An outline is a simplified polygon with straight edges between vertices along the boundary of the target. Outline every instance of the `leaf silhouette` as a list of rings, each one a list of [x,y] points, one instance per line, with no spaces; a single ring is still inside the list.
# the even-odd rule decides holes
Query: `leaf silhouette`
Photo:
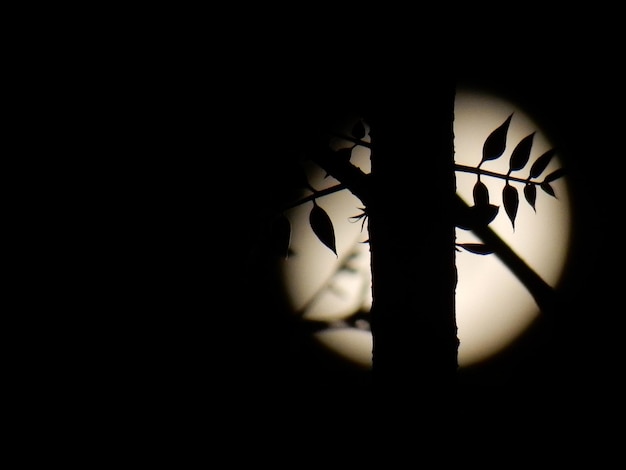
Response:
[[[312,230],[321,242],[330,249],[337,257],[335,234],[331,219],[325,210],[318,205],[314,199],[313,202],[313,206],[309,215],[309,220]]]
[[[478,206],[489,205],[489,194],[487,186],[479,180],[478,180],[473,188],[473,194],[474,204]]]
[[[540,185],[541,189],[548,194],[556,198],[556,195],[554,190],[549,183],[548,183],[544,181]]]
[[[467,207],[462,204],[457,202],[455,206],[455,212],[454,216],[455,226],[465,230],[471,230],[473,226],[472,209],[471,207]]]
[[[544,182],[547,183],[551,182],[565,175],[566,174],[566,170],[564,168],[560,168],[556,170],[547,175],[544,179]]]
[[[535,204],[536,200],[536,188],[535,184],[529,183],[527,183],[524,187],[523,191],[526,200],[535,211],[536,212]]]
[[[345,162],[350,161],[351,156],[353,147],[346,147],[339,149],[336,151],[336,155],[342,160],[347,161]]]
[[[486,205],[466,207],[457,205],[455,216],[455,226],[465,230],[471,230],[481,226],[486,226],[494,220],[498,213],[499,207],[492,204],[488,204]]]
[[[556,149],[552,148],[547,151],[540,156],[536,160],[531,167],[530,172],[530,178],[536,178],[543,172],[550,162],[552,158],[556,153]]]
[[[365,208],[358,208],[362,211],[361,213],[354,216],[351,216],[349,219],[354,222],[359,221],[357,220],[362,220],[361,225],[361,231],[363,231],[365,222],[366,222],[368,216],[367,212]]]
[[[497,159],[503,154],[506,147],[506,140],[509,127],[513,114],[508,116],[506,120],[488,136],[483,145],[482,156],[481,161],[478,166],[479,168],[485,161]]]
[[[512,224],[513,230],[515,227],[515,220],[519,204],[519,197],[517,189],[513,186],[507,181],[503,189],[502,197],[505,210]]]
[[[305,188],[312,191],[312,192],[316,192],[316,190],[310,183],[305,169],[300,165],[298,165],[297,176],[296,182],[298,183],[300,187]]]
[[[456,245],[470,252],[476,254],[484,255],[493,253],[495,251],[487,245],[479,243],[460,243]]]
[[[272,252],[281,257],[287,258],[289,254],[290,241],[291,237],[291,223],[287,216],[283,213],[278,216],[271,222],[270,232]]]
[[[533,132],[522,139],[513,150],[509,162],[509,172],[521,170],[527,163],[529,161],[530,153],[535,133]]]
[[[357,139],[362,139],[366,134],[366,130],[362,120],[358,120],[354,125],[351,132],[352,136]]]
[[[499,211],[499,207],[493,204],[489,204],[484,206],[474,206],[473,210],[475,211],[476,217],[480,225],[487,225],[493,221],[497,215]]]
[[[302,164],[295,161],[285,165],[281,169],[281,177],[285,182],[287,191],[297,191],[299,192],[303,189],[307,189],[316,192],[309,182],[306,170]]]

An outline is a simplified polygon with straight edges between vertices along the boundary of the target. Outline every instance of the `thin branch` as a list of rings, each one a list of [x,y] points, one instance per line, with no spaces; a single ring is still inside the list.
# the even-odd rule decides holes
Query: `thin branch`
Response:
[[[493,249],[494,253],[522,283],[528,290],[543,313],[550,313],[555,306],[556,298],[555,290],[548,284],[521,258],[513,251],[509,245],[505,242],[488,226],[482,226],[472,231],[487,245]],[[468,206],[464,200],[457,194],[456,196],[462,207],[467,208]]]
[[[304,303],[296,313],[298,316],[303,316],[306,312],[319,298],[326,290],[330,288],[335,281],[337,274],[347,268],[349,263],[354,257],[358,255],[357,246],[358,248],[358,242],[354,242],[350,250],[346,251],[344,255],[340,257],[336,269],[332,271],[328,277],[323,281],[318,290],[314,292],[310,298],[306,301]],[[367,291],[362,291],[363,297],[366,295]]]
[[[311,194],[307,196],[292,202],[284,206],[283,207],[280,212],[296,207],[312,200],[332,194],[342,190],[346,189],[346,186],[341,183],[334,186],[321,190],[317,190]]]
[[[368,205],[371,190],[370,175],[365,173],[359,168],[345,160],[338,159],[335,152],[329,148],[326,147],[312,152],[308,155],[310,159],[329,174],[339,181],[358,198],[359,198],[364,205]]]
[[[337,132],[332,131],[328,131],[332,136],[346,140],[356,144],[357,145],[368,148],[372,149],[372,144],[368,142],[348,136],[345,135]]]
[[[525,179],[485,170],[481,168],[472,167],[464,165],[458,164],[454,164],[455,171],[471,173],[493,177],[511,181],[516,181],[522,183],[528,183],[538,185],[541,183],[537,181],[530,181],[529,179]]]

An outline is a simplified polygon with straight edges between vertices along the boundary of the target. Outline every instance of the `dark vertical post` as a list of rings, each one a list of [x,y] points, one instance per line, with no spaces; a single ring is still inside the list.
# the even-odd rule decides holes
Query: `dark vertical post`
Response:
[[[406,79],[393,83],[387,81],[373,90],[367,119],[371,125],[373,196],[368,207],[373,295],[372,318],[373,348],[373,378],[376,390],[396,394],[409,394],[441,390],[454,384],[456,379],[458,342],[455,315],[455,293],[457,279],[455,261],[455,231],[453,212],[456,184],[454,169],[454,136],[453,132],[455,84],[451,79],[414,82]]]

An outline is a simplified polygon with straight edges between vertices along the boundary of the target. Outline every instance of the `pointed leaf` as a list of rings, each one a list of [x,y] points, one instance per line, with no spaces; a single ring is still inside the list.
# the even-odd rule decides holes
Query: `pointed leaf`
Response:
[[[531,167],[530,172],[530,178],[536,178],[543,172],[550,162],[552,158],[556,153],[556,149],[552,148],[547,151],[540,156],[536,160]]]
[[[488,160],[493,160],[498,158],[503,154],[506,147],[506,140],[510,122],[513,114],[510,114],[504,122],[489,135],[483,144],[482,159],[479,165]]]
[[[352,147],[345,147],[340,149],[335,152],[336,154],[341,160],[348,161],[350,160],[352,152]]]
[[[301,165],[297,165],[299,166],[298,177],[297,183],[298,182],[300,187],[305,188],[312,191],[312,192],[316,192],[316,189],[312,187],[308,179],[308,176],[306,171]]]
[[[354,125],[351,132],[352,136],[357,139],[362,139],[366,134],[366,130],[362,120],[358,120]]]
[[[526,165],[529,160],[533,140],[535,133],[533,132],[522,139],[513,150],[509,162],[509,171],[517,171],[522,169]]]
[[[482,226],[486,226],[494,220],[498,213],[499,207],[489,203],[488,205],[467,207],[457,206],[455,217],[455,226],[465,230],[471,230]]]
[[[288,218],[285,214],[280,214],[271,222],[270,233],[271,241],[270,239],[272,252],[283,258],[288,258],[291,235],[291,224]]]
[[[556,198],[556,195],[554,190],[549,183],[548,183],[544,181],[544,182],[540,184],[541,189],[548,194]]]
[[[455,226],[465,230],[471,230],[473,226],[472,214],[471,207],[468,207],[461,203],[457,197],[457,201],[455,205],[455,212],[454,216]]]
[[[363,231],[365,222],[366,222],[368,216],[367,212],[365,208],[358,208],[362,211],[361,213],[354,216],[351,216],[349,219],[354,222],[359,221],[357,220],[362,220],[361,225],[361,231]]]
[[[336,247],[336,243],[334,229],[332,222],[326,211],[318,205],[314,199],[312,209],[309,215],[309,221],[313,231],[320,241],[330,249],[337,257]]]
[[[353,221],[357,221],[362,219],[366,217],[368,215],[364,212],[361,213],[353,216],[350,216],[349,219]]]
[[[494,250],[488,246],[484,244],[478,243],[461,243],[456,245],[472,253],[483,255],[490,254],[494,252]]]
[[[309,183],[306,170],[302,164],[294,161],[284,165],[280,170],[281,174],[280,178],[285,181],[286,189],[289,191],[295,191],[299,192],[304,188],[308,189],[314,192],[316,191]]]
[[[479,180],[478,180],[473,188],[473,194],[474,204],[478,206],[489,205],[489,194],[487,186]]]
[[[519,197],[517,189],[511,185],[507,182],[504,187],[502,196],[503,200],[503,204],[506,212],[512,224],[513,228],[515,228],[515,220],[518,208],[519,202]]]
[[[561,177],[566,174],[566,170],[564,168],[560,168],[556,170],[547,175],[544,179],[544,182],[547,183],[551,182]]]
[[[474,206],[473,210],[475,211],[477,219],[480,225],[486,226],[494,220],[497,215],[499,211],[499,207],[492,204],[484,206]]]
[[[524,187],[523,191],[526,200],[535,211],[536,212],[535,204],[536,200],[536,188],[535,184],[529,183],[527,183]]]

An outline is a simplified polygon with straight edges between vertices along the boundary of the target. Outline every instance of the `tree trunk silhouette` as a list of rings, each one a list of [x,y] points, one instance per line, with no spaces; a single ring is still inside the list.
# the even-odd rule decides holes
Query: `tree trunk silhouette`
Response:
[[[456,382],[458,341],[455,314],[455,292],[457,279],[455,261],[455,231],[453,211],[456,188],[454,168],[454,137],[453,132],[455,85],[453,79],[418,87],[408,83],[379,90],[365,117],[371,126],[372,152],[371,159],[373,183],[372,196],[368,206],[373,302],[371,312],[373,343],[373,378],[375,391],[395,396],[408,395],[446,388]]]
[[[370,313],[373,343],[371,376],[374,391],[406,404],[406,398],[451,387],[457,382],[458,342],[455,314],[456,274],[454,209],[456,205],[456,184],[454,164],[454,107],[456,83],[454,78],[412,81],[409,76],[397,72],[394,77],[405,77],[396,83],[386,79],[378,83],[370,82],[345,92],[340,86],[339,98],[332,96],[316,101],[307,97],[288,104],[285,116],[300,116],[279,126],[286,137],[276,149],[285,151],[284,158],[277,160],[276,152],[272,153],[273,168],[280,169],[280,162],[294,157],[294,150],[303,152],[362,201],[367,210],[371,263],[373,304]],[[371,174],[367,176],[349,163],[340,159],[315,137],[326,134],[332,127],[333,115],[340,123],[346,114],[361,116],[369,126],[371,141]],[[269,132],[265,137],[273,145]],[[281,175],[273,175],[277,182]]]

